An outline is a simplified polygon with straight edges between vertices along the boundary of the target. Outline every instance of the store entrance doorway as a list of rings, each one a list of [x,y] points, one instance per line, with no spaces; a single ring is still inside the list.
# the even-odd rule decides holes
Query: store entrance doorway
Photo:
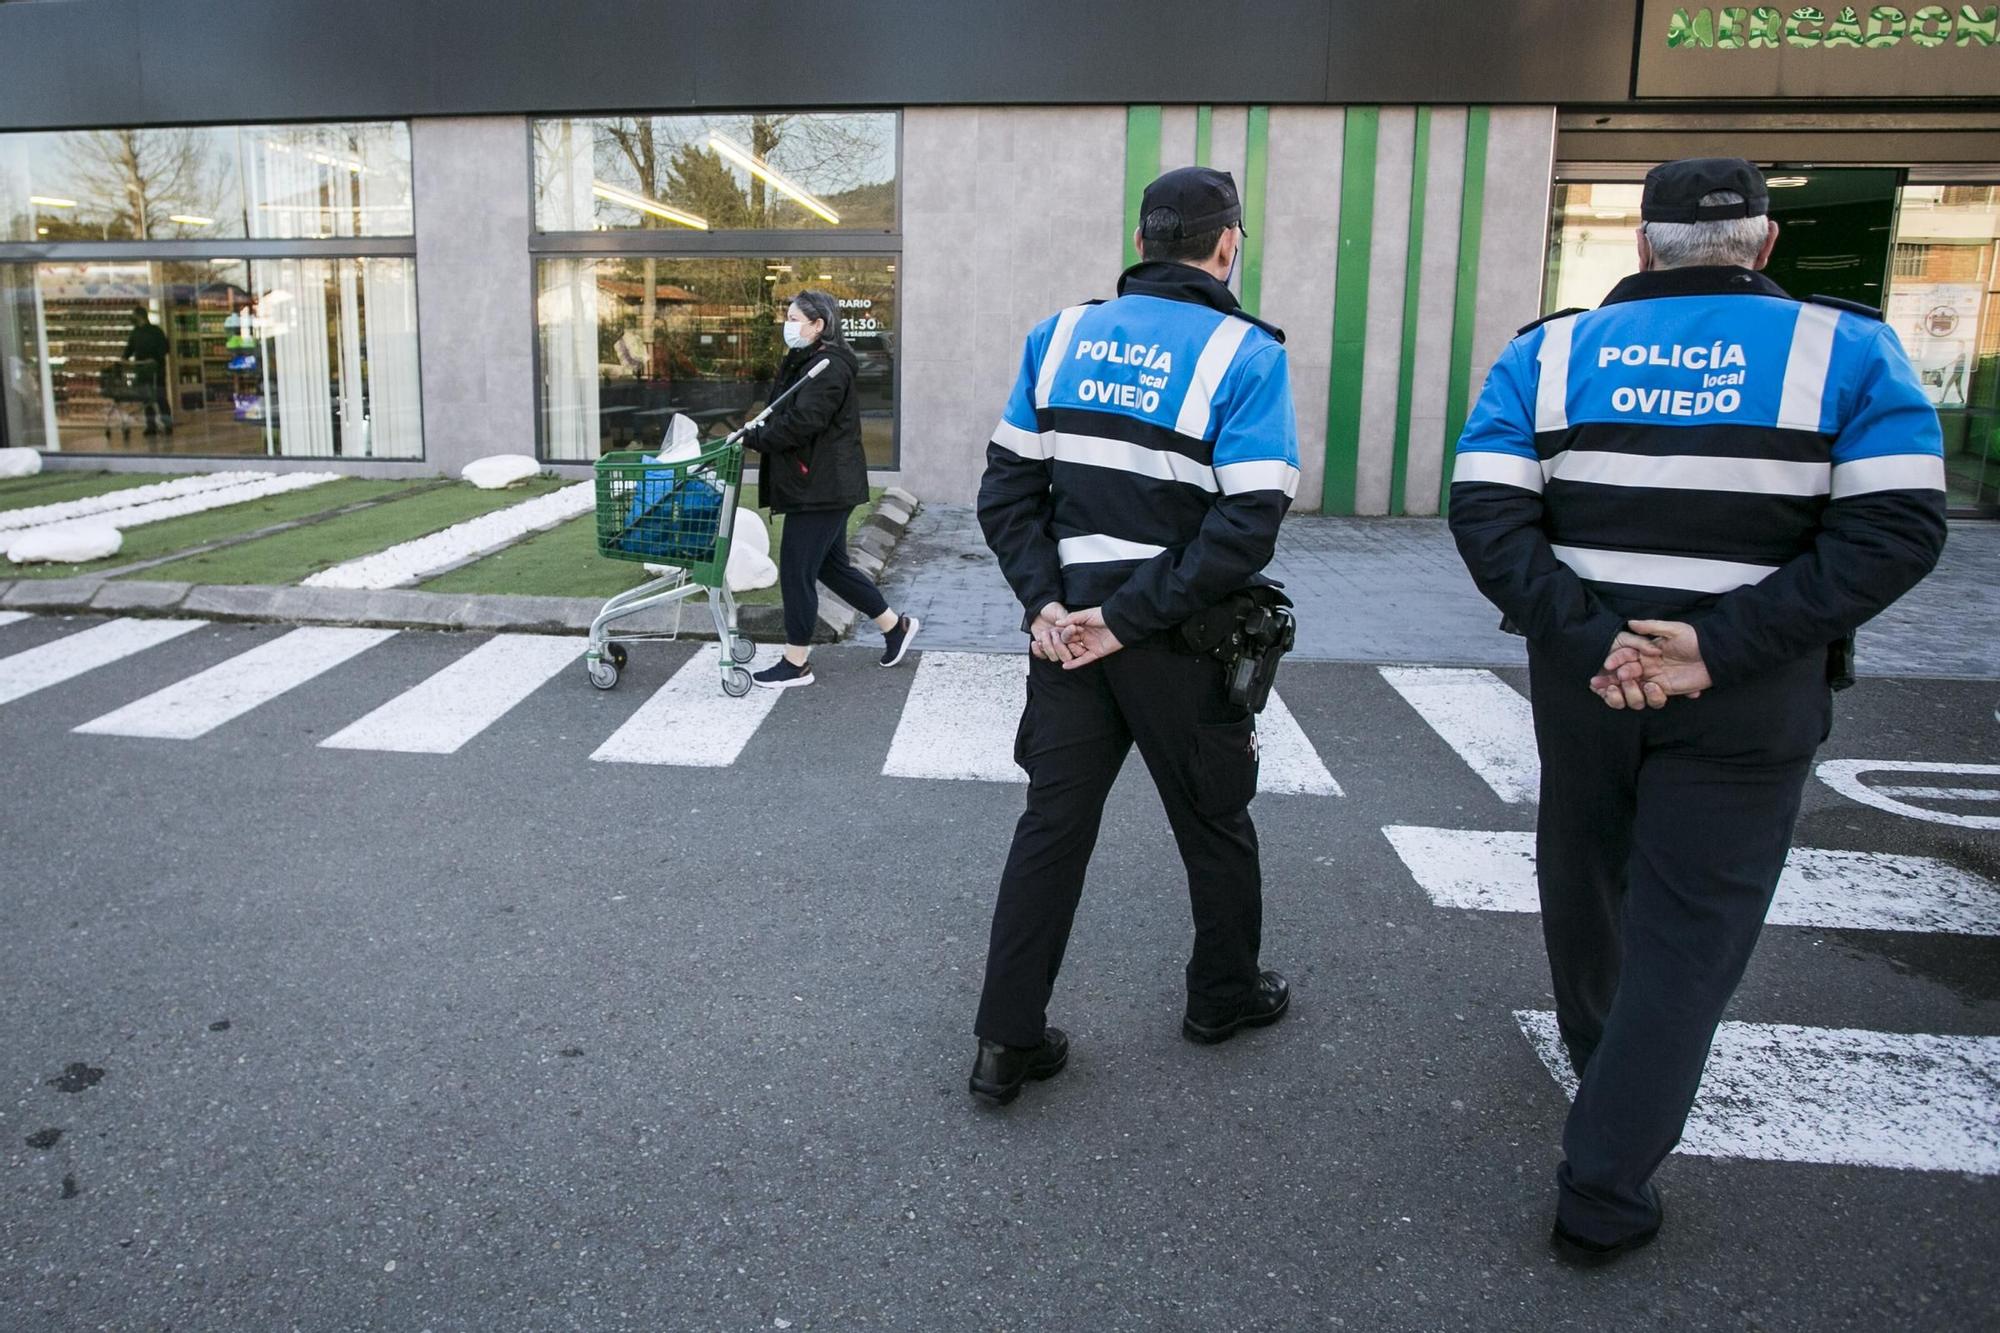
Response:
[[[1765,272],[1795,297],[1829,296],[1877,308],[1884,307],[1902,173],[1894,169],[1797,169],[1779,166],[1767,168],[1771,216],[1780,226],[1779,241]]]

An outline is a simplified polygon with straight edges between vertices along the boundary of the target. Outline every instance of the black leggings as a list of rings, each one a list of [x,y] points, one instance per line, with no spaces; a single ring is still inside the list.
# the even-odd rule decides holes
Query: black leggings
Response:
[[[779,569],[787,643],[796,646],[810,646],[817,623],[819,599],[817,584],[822,582],[857,611],[871,618],[881,615],[889,606],[874,583],[850,563],[844,539],[851,509],[802,511],[786,515],[780,542]]]

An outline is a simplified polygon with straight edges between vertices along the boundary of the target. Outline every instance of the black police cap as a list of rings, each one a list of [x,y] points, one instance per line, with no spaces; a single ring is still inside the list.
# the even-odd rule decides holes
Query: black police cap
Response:
[[[1768,213],[1768,191],[1763,174],[1751,162],[1738,158],[1696,158],[1667,162],[1650,170],[1642,191],[1641,214],[1643,221],[1680,223],[1760,216]],[[1700,202],[1704,195],[1729,190],[1741,196],[1741,202],[1705,205]]]
[[[1146,239],[1164,241],[1179,240],[1236,225],[1242,226],[1242,205],[1231,173],[1199,166],[1179,168],[1162,174],[1144,189],[1140,211],[1142,233]],[[1164,225],[1154,224],[1153,215],[1160,210],[1172,211],[1173,221]]]

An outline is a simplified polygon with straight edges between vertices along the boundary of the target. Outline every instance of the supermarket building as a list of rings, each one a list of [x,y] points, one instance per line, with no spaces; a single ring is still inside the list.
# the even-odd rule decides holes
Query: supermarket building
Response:
[[[1287,330],[1303,454],[1299,507],[1335,513],[1436,514],[1468,400],[1513,329],[1556,307],[1593,305],[1631,266],[1639,178],[1664,157],[1730,153],[1765,164],[1783,236],[1771,273],[1788,288],[1883,307],[1945,424],[1954,511],[1992,515],[2000,500],[2000,5],[1702,6],[1639,0],[1275,0],[1232,6],[1170,0],[965,6],[894,0],[837,4],[349,0],[340,7],[127,0],[0,0],[0,445],[42,449],[50,467],[204,471],[234,461],[381,476],[446,474],[487,453],[524,453],[579,476],[602,450],[652,444],[676,411],[714,428],[755,404],[781,350],[776,327],[790,293],[811,285],[835,293],[858,356],[871,467],[930,500],[969,500],[1027,328],[1061,306],[1109,294],[1129,251],[1139,187],[1161,168],[1200,161],[1235,173],[1250,230],[1237,282],[1245,306]]]

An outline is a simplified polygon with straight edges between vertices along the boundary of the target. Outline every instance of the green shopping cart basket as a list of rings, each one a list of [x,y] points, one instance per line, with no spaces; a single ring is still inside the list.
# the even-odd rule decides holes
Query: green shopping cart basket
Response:
[[[600,690],[613,688],[627,659],[626,643],[674,639],[678,635],[680,603],[705,592],[719,643],[726,649],[720,655],[721,685],[726,694],[740,697],[752,687],[744,665],[754,656],[754,646],[737,632],[737,607],[727,585],[726,572],[739,495],[744,450],[734,435],[688,459],[668,462],[637,451],[614,452],[594,464],[597,551],[607,558],[647,564],[663,570],[659,577],[610,598],[592,622],[585,663],[590,682]],[[607,627],[617,621],[667,604],[675,607],[672,630],[608,634]]]

